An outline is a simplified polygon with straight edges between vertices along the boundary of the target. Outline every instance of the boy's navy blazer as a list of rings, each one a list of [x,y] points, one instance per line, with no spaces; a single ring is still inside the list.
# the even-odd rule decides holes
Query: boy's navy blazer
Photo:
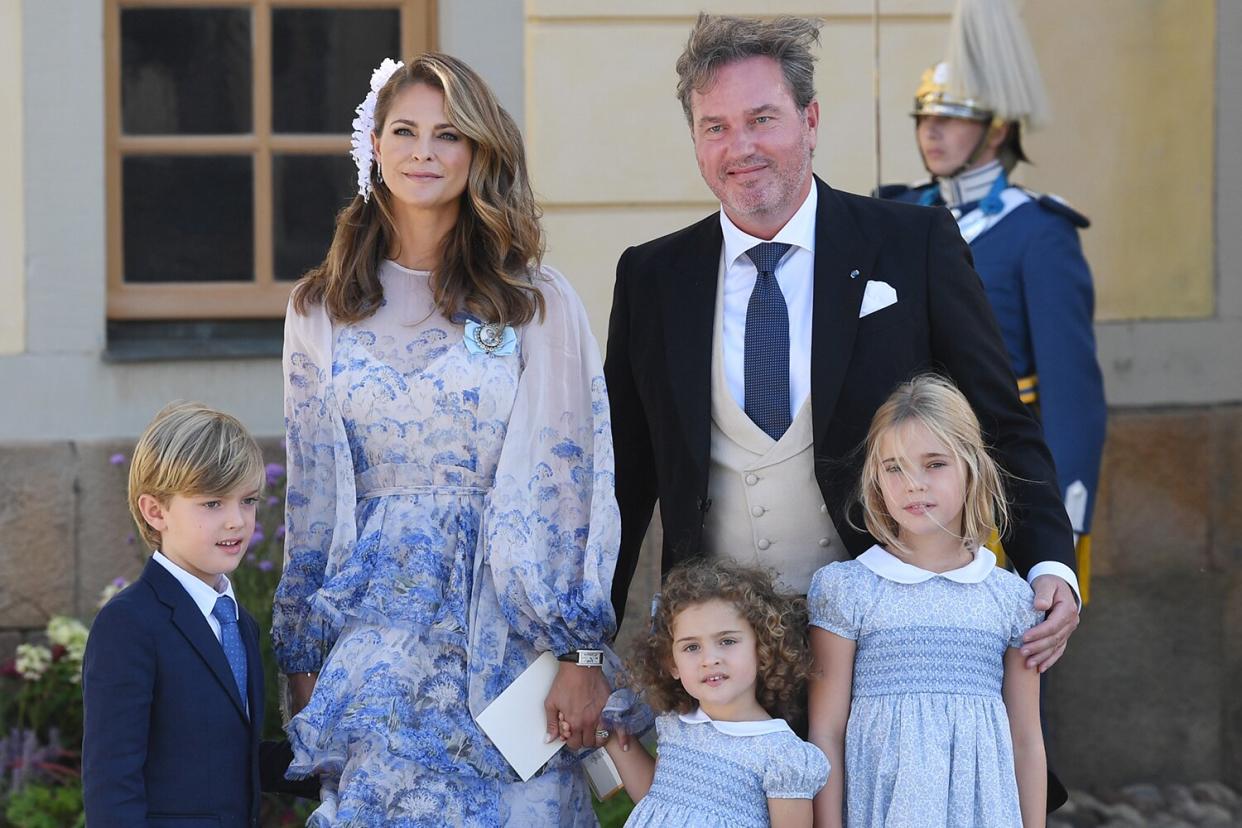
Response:
[[[289,762],[288,743],[260,743],[264,712],[263,676],[256,621],[239,605],[239,626],[247,657],[249,717],[220,644],[200,609],[174,576],[152,559],[137,581],[104,605],[91,627],[84,661],[83,690],[85,706],[83,777],[86,814],[90,828],[174,827],[187,828],[258,826],[260,789],[282,786],[283,773]]]

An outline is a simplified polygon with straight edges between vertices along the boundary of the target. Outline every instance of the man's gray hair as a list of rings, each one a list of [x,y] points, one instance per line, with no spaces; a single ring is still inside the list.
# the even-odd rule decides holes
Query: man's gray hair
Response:
[[[693,127],[691,107],[691,92],[709,89],[720,66],[755,56],[769,57],[779,63],[799,112],[803,111],[815,98],[812,45],[818,45],[821,21],[803,18],[786,16],[765,20],[701,13],[676,64],[678,79],[677,94],[689,123]]]

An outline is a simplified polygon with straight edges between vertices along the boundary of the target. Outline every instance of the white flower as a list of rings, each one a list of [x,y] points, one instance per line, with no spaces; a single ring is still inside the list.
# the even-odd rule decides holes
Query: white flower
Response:
[[[97,605],[100,609],[126,587],[130,584],[123,578],[118,577],[108,584],[102,591]]]
[[[47,635],[51,644],[65,647],[67,657],[79,664],[83,658],[89,630],[77,619],[65,616],[55,616],[49,622],[47,629]]]
[[[373,163],[373,152],[371,136],[375,128],[375,110],[378,93],[397,70],[404,66],[403,62],[385,58],[373,72],[370,82],[370,91],[363,101],[356,109],[356,116],[352,122],[351,153],[358,170],[358,192],[365,200],[369,200],[371,170]]]
[[[22,644],[16,647],[15,668],[22,677],[29,681],[36,681],[41,678],[51,665],[52,654],[49,648],[40,645]]]

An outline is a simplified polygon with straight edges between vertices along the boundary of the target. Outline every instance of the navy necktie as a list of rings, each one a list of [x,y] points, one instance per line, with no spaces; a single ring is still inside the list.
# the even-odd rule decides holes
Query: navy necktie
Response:
[[[744,390],[745,412],[761,429],[775,440],[779,440],[791,423],[789,379],[789,322],[787,305],[775,276],[775,268],[792,245],[769,242],[757,245],[745,252],[759,272],[747,306],[744,351]]]
[[[212,609],[212,615],[219,621],[221,629],[221,644],[238,688],[243,705],[248,710],[247,685],[247,664],[245,648],[240,635],[236,608],[233,599],[226,595],[221,595]]]

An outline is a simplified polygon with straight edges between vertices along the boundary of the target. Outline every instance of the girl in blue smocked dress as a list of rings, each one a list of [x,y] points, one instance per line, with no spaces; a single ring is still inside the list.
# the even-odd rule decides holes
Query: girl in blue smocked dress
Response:
[[[646,701],[657,713],[658,760],[639,746],[614,734],[606,746],[630,795],[638,803],[625,825],[629,828],[712,828],[811,827],[811,799],[824,784],[830,768],[821,750],[797,737],[782,717],[794,714],[804,688],[807,662],[804,610],[796,603],[778,594],[766,573],[732,564],[699,560],[673,569],[664,582],[649,637],[640,644],[634,667],[636,683],[643,687]]]
[[[1003,534],[1007,512],[999,470],[983,446],[979,423],[964,396],[946,379],[926,374],[900,386],[876,412],[867,439],[859,498],[867,531],[880,542],[855,560],[830,564],[814,574],[809,595],[812,648],[820,671],[810,688],[810,737],[845,774],[835,774],[816,801],[816,825],[879,828],[1028,828],[1045,825],[1046,766],[1039,717],[1039,672],[1026,668],[1020,650],[1022,635],[1040,620],[1029,585],[996,565],[994,555],[980,544],[995,530]]]
[[[289,775],[320,775],[323,802],[309,822],[315,826],[595,826],[588,790],[573,750],[560,751],[535,778],[523,784],[479,728],[474,718],[540,654],[604,649],[616,629],[609,595],[619,536],[608,409],[599,356],[580,302],[561,274],[538,264],[542,240],[517,127],[476,73],[450,56],[427,53],[406,66],[385,60],[355,121],[354,156],[359,168],[359,194],[340,215],[328,257],[296,286],[287,317],[284,357],[288,477],[286,567],[275,598],[273,637],[278,660],[289,677],[294,717],[287,727],[295,755]],[[593,745],[608,684],[600,669],[563,662],[546,704],[554,731],[558,715],[574,727],[570,748]]]

